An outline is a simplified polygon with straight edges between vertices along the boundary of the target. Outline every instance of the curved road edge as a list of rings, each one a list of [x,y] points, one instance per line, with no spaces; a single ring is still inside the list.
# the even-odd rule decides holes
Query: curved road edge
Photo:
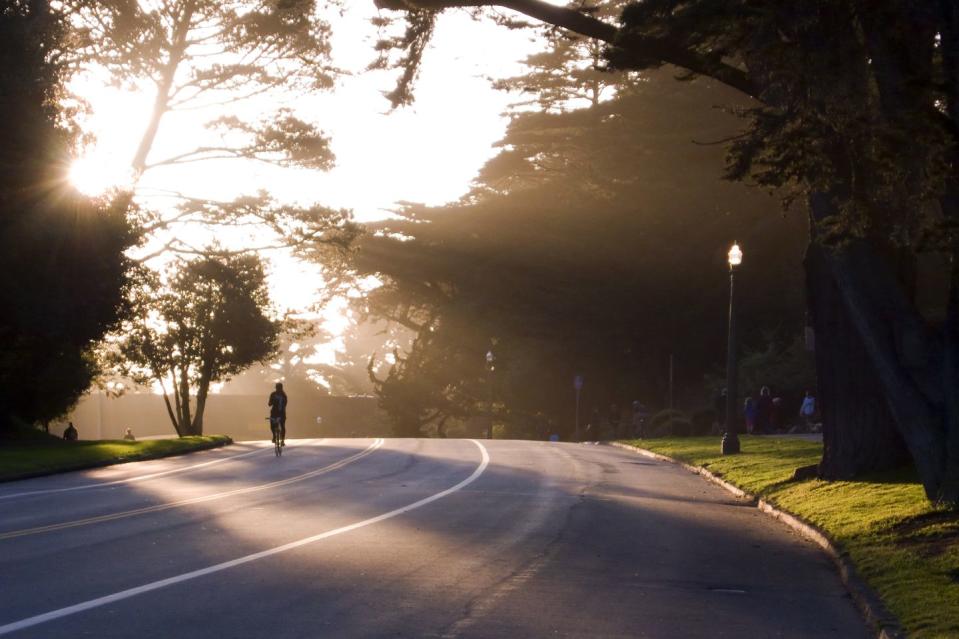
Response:
[[[490,462],[490,457],[486,448],[478,440],[468,439],[479,450],[481,457],[480,462],[470,475],[456,484],[443,490],[416,501],[373,517],[278,546],[209,566],[103,596],[76,604],[5,624],[0,626],[0,635],[4,635],[146,593],[211,574],[216,573],[265,558],[309,545],[331,537],[346,533],[390,519],[419,508],[443,498],[458,491],[477,480],[484,473]]]
[[[833,541],[827,533],[797,516],[781,509],[757,496],[753,495],[726,481],[703,467],[691,465],[676,459],[644,449],[620,442],[610,441],[603,444],[637,453],[646,457],[678,465],[692,473],[700,475],[705,479],[722,487],[737,497],[742,498],[755,504],[758,509],[780,521],[805,538],[815,543],[825,550],[836,566],[842,582],[866,621],[877,634],[878,639],[905,639],[906,636],[898,620],[886,607],[880,598],[859,575],[854,564],[838,543]]]

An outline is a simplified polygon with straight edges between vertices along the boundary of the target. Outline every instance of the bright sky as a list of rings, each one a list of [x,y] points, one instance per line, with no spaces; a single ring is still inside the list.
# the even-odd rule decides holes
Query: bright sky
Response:
[[[440,204],[462,196],[482,163],[494,154],[492,144],[502,136],[507,122],[502,114],[511,97],[491,89],[487,77],[513,75],[522,71],[517,62],[532,51],[531,34],[505,30],[486,21],[474,21],[463,11],[450,11],[441,16],[417,86],[416,104],[389,114],[383,92],[393,87],[396,72],[363,73],[363,69],[373,59],[376,30],[368,21],[376,12],[372,0],[346,0],[344,16],[333,18],[335,64],[354,73],[340,80],[334,92],[292,99],[286,104],[296,110],[298,117],[318,123],[331,138],[338,166],[327,174],[313,171],[282,169],[260,163],[233,161],[207,162],[147,172],[140,184],[144,192],[172,189],[198,196],[227,199],[265,187],[281,199],[353,209],[359,221],[383,218],[398,200]],[[102,88],[92,81],[82,88],[92,102],[94,115],[89,125],[99,140],[86,162],[77,168],[78,181],[92,191],[123,179],[149,113],[153,96]],[[155,159],[175,154],[203,133],[202,123],[218,114],[213,109],[167,114],[150,158]],[[276,101],[262,107],[277,108]]]

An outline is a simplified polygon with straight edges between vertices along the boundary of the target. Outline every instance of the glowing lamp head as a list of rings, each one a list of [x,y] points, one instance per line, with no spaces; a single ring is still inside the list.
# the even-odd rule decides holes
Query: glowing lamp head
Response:
[[[734,243],[730,249],[728,253],[728,262],[731,268],[735,267],[741,264],[743,255],[742,251],[736,242]]]
[[[486,360],[487,364],[492,365],[495,359],[493,354],[491,350],[487,352],[486,356]]]

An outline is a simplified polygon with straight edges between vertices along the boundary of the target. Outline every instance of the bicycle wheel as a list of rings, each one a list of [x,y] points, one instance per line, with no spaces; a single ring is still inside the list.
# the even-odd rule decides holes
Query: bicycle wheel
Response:
[[[278,421],[274,418],[270,417],[270,427],[272,435],[272,439],[275,449],[275,456],[279,456],[282,455],[282,447],[280,435],[280,429]]]

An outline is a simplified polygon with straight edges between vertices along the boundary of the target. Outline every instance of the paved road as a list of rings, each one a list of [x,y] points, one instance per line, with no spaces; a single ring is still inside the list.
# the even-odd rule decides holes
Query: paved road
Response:
[[[825,554],[778,523],[678,467],[605,446],[508,441],[331,439],[291,441],[283,458],[275,459],[268,442],[241,444],[187,456],[0,485],[0,635],[15,637],[304,637],[869,637]]]

